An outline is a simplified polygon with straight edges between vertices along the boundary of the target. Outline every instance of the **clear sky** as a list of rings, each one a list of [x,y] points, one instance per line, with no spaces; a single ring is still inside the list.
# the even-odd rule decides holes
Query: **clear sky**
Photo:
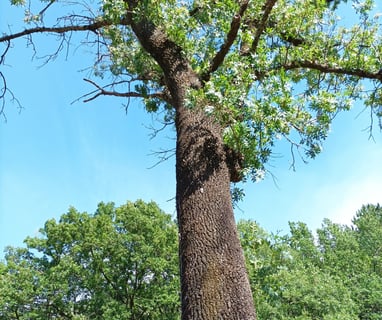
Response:
[[[7,84],[24,108],[18,111],[17,105],[7,101],[6,110],[7,122],[0,118],[0,252],[7,245],[20,246],[25,236],[34,236],[47,219],[58,218],[72,205],[81,211],[94,212],[98,202],[114,201],[118,206],[129,200],[143,199],[156,201],[162,209],[175,216],[175,158],[150,169],[159,159],[152,152],[174,148],[174,132],[170,129],[150,141],[150,126],[160,126],[153,116],[145,113],[139,100],[131,103],[127,115],[122,105],[126,101],[116,98],[100,98],[89,103],[72,102],[94,88],[82,80],[84,74],[78,71],[92,64],[92,56],[84,49],[73,46],[66,60],[64,55],[40,69],[41,61],[32,60],[32,50],[26,47],[26,40],[17,40],[8,54],[5,67],[0,66],[7,78]],[[312,229],[319,228],[324,217],[348,225],[356,211],[365,203],[382,203],[382,136],[379,130],[374,131],[374,141],[368,139],[370,134],[364,130],[371,124],[368,111],[361,113],[363,105],[356,105],[353,111],[339,116],[334,123],[321,155],[307,165],[299,162],[295,172],[289,169],[291,157],[288,146],[282,144],[275,150],[277,157],[272,160],[270,169],[277,180],[277,186],[270,176],[260,183],[245,185],[246,197],[236,211],[236,219],[254,219],[268,231],[286,233],[288,229],[287,221],[304,221]],[[0,1],[0,33],[8,32],[9,24],[14,32],[20,30],[17,21],[22,19],[23,10],[11,10],[6,1]],[[49,52],[54,43],[54,39],[42,36],[35,41]]]

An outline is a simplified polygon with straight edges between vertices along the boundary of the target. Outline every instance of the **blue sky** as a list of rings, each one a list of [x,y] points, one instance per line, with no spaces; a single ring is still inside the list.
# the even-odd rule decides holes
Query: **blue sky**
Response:
[[[81,211],[94,212],[98,202],[114,201],[118,206],[128,200],[144,199],[156,201],[162,209],[175,216],[174,196],[175,192],[175,158],[150,169],[159,159],[152,152],[174,147],[174,132],[170,129],[150,141],[148,126],[159,125],[152,116],[145,113],[139,101],[132,102],[126,114],[122,105],[125,101],[115,98],[100,98],[89,103],[72,102],[94,88],[82,80],[84,74],[78,71],[92,64],[92,57],[85,49],[72,47],[67,59],[60,57],[54,62],[39,69],[40,62],[32,59],[32,50],[26,48],[26,41],[21,39],[15,42],[7,58],[5,67],[1,67],[7,78],[7,83],[24,108],[18,111],[17,105],[7,101],[6,110],[7,121],[0,119],[0,252],[7,245],[20,246],[25,236],[35,236],[48,218],[57,218],[72,205]],[[279,155],[271,163],[270,169],[277,180],[277,186],[270,176],[260,183],[245,185],[246,197],[236,211],[236,219],[254,219],[268,231],[286,233],[288,229],[287,221],[304,221],[312,229],[318,228],[325,217],[336,222],[350,224],[352,217],[362,204],[382,202],[382,134],[376,129],[374,133],[374,141],[370,140],[368,132],[364,130],[371,123],[368,112],[361,113],[363,105],[356,105],[353,111],[339,115],[334,122],[322,154],[308,164],[298,163],[296,173],[289,169],[291,157],[287,146],[282,144],[274,151]],[[11,10],[4,0],[0,4],[0,32],[7,32],[8,25],[12,25],[12,30],[17,31],[17,19],[22,19],[23,10]],[[48,50],[55,41],[43,36],[36,39]]]

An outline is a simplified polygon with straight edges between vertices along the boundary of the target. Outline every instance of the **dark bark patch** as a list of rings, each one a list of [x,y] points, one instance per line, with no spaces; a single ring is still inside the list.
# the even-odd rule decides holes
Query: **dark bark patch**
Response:
[[[243,173],[242,171],[244,163],[244,156],[239,152],[233,149],[226,145],[224,145],[225,157],[227,165],[229,170],[230,176],[230,181],[235,183],[240,182],[243,178]]]

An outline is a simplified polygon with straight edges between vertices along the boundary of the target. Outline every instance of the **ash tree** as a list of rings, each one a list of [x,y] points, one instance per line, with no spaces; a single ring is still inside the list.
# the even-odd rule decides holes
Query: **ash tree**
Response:
[[[79,39],[80,43],[88,43],[94,50],[94,77],[85,80],[95,87],[92,92],[84,95],[84,101],[89,102],[103,95],[128,98],[141,98],[148,112],[165,112],[165,121],[172,122],[176,129],[176,203],[179,227],[182,319],[255,319],[256,315],[234,219],[231,196],[231,183],[257,179],[263,175],[276,139],[286,139],[291,143],[292,157],[314,158],[321,150],[321,146],[328,133],[331,122],[338,112],[350,109],[354,101],[361,100],[373,119],[379,120],[382,114],[381,67],[382,54],[380,16],[376,11],[373,0],[347,2],[319,0],[147,0],[55,1],[11,0],[11,5],[26,7],[25,29],[3,34],[0,39],[3,46],[0,58],[1,65],[6,64],[6,56],[17,50],[16,40],[23,38],[36,49],[45,44],[34,41],[36,33],[45,33],[58,38],[57,49],[48,59],[53,58],[72,41]],[[2,71],[0,78],[3,82],[1,109],[4,113],[4,102],[13,95],[6,85],[6,74]],[[342,5],[346,8],[346,15],[351,15],[351,24],[343,22],[337,15]],[[109,84],[103,79],[111,79]]]

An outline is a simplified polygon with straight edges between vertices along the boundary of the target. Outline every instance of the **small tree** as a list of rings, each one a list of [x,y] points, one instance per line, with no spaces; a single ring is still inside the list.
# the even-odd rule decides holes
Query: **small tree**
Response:
[[[340,1],[310,0],[264,0],[260,1],[238,0],[104,0],[100,3],[67,1],[36,2],[30,1],[25,19],[27,26],[25,30],[0,37],[0,41],[5,47],[0,57],[0,63],[4,64],[11,42],[25,36],[31,43],[36,32],[60,35],[59,49],[63,47],[72,33],[83,32],[85,42],[96,43],[94,70],[94,76],[112,75],[113,83],[99,84],[93,79],[87,79],[96,89],[84,101],[90,101],[101,95],[142,98],[148,111],[153,112],[164,109],[166,113],[165,120],[174,121],[176,129],[176,200],[180,239],[180,263],[182,302],[182,319],[256,319],[243,256],[234,221],[230,189],[231,183],[262,176],[276,139],[282,137],[290,141],[293,154],[296,150],[313,158],[319,153],[333,118],[338,112],[350,109],[353,100],[362,100],[373,116],[381,117],[381,29],[378,15],[373,14],[374,0],[355,1],[350,9],[355,21],[351,27],[340,23],[335,10]],[[68,8],[68,14],[59,16],[55,25],[46,25],[47,17],[54,14],[51,8],[61,6],[59,13]],[[4,86],[0,96],[6,99],[5,75],[1,73]],[[25,0],[10,0],[13,5],[25,5]],[[120,91],[127,86],[129,91]]]

